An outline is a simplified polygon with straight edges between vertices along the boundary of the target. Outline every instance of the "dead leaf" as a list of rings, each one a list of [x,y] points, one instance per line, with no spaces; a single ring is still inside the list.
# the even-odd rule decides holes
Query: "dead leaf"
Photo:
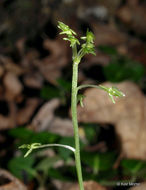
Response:
[[[28,99],[30,98],[28,98],[26,102],[26,103],[25,107],[19,110],[17,114],[16,119],[17,125],[23,125],[27,123],[29,121],[33,114],[40,102],[39,99],[33,98]]]
[[[58,134],[62,136],[73,136],[74,132],[73,131],[72,121],[69,119],[64,119],[57,117],[55,117],[52,121],[50,125],[49,130],[50,132]]]
[[[106,190],[106,188],[93,181],[86,181],[88,182],[84,182],[84,186],[85,190]],[[80,185],[76,184],[74,185],[70,188],[64,190],[79,190],[79,186]]]
[[[72,121],[69,119],[63,119],[59,117],[56,117],[54,114],[55,109],[60,105],[60,103],[59,99],[52,99],[52,100],[44,104],[40,109],[36,115],[33,119],[31,125],[28,127],[36,131],[50,131],[50,132],[58,134],[62,136],[73,136],[73,132]]]
[[[139,184],[141,185],[138,185],[129,189],[130,190],[146,190],[146,182],[142,183]]]
[[[24,76],[24,82],[26,86],[30,88],[34,88],[38,89],[42,88],[43,82],[43,78],[40,74],[36,72],[37,73],[29,73]]]
[[[95,42],[95,43],[97,46],[102,45],[118,45],[122,43],[125,43],[127,40],[128,39],[125,33],[119,32],[117,28],[113,26],[107,25],[105,25],[94,23],[93,22],[92,26],[95,37],[96,35]]]
[[[7,171],[2,169],[0,169],[0,177],[1,181],[7,181],[7,183],[1,184],[0,185],[0,190],[27,190],[26,186],[19,180]]]
[[[13,124],[12,121],[13,120],[9,117],[4,116],[0,114],[0,130],[5,130],[11,128]]]
[[[66,65],[68,61],[66,51],[66,45],[64,45],[64,42],[60,42],[60,40],[52,40],[46,39],[44,43],[44,47],[49,50],[51,54],[43,59],[36,61],[36,64],[38,68],[46,80],[53,84],[56,84],[56,79],[60,77],[61,76],[61,72],[62,68]]]
[[[145,10],[146,8],[145,4],[141,5],[141,6],[136,4],[136,6],[133,5],[129,6],[131,5],[126,5],[122,7],[118,10],[117,11],[117,15],[118,17],[126,26],[127,27],[131,30],[132,30],[138,34],[145,35],[146,31],[146,26],[142,23],[146,23],[146,12]]]
[[[3,83],[5,87],[5,95],[7,100],[13,100],[19,95],[20,95],[23,89],[23,87],[17,76],[11,72],[7,72],[9,73],[6,73],[5,77],[4,75]]]
[[[60,103],[58,99],[52,99],[52,100],[44,104],[40,109],[36,115],[33,119],[32,121],[31,128],[37,131],[40,131],[48,129],[49,126],[51,122],[54,118],[54,110],[58,107]]]
[[[115,130],[118,136],[121,141],[122,150],[126,158],[130,158],[141,159],[146,159],[146,146],[145,148],[146,140],[146,99],[140,90],[137,85],[131,82],[123,82],[119,84],[106,83],[102,85],[109,86],[117,86],[120,90],[126,94],[126,98],[117,99],[115,106],[111,101],[107,94],[103,91],[93,88],[87,89],[84,94],[86,97],[84,101],[84,109],[78,106],[78,118],[79,122],[85,122],[106,123],[115,125]]]
[[[11,72],[18,76],[19,76],[24,73],[24,70],[18,65],[14,63],[11,59],[11,58],[4,56],[1,55],[0,57],[0,61],[3,67],[3,70],[6,70],[7,72]]]
[[[4,72],[4,67],[3,69],[2,65],[0,65],[0,78],[3,76]]]

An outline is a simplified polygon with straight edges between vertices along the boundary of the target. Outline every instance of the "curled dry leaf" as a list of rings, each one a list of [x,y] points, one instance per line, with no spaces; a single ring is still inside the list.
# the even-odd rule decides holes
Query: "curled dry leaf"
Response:
[[[117,86],[120,90],[126,94],[126,97],[117,100],[115,106],[111,101],[108,96],[105,92],[94,88],[86,90],[84,94],[86,97],[84,100],[84,110],[78,105],[78,118],[79,122],[85,122],[106,123],[115,125],[115,130],[121,141],[121,145],[123,153],[127,158],[146,159],[146,116],[146,99],[140,90],[137,85],[131,82],[123,82],[119,84],[106,83],[102,85],[109,86]]]
[[[85,190],[106,190],[106,188],[93,181],[86,181],[88,182],[84,182],[84,186]],[[79,190],[79,188],[78,184],[74,184],[76,185],[72,185],[72,187],[67,189],[64,190]]]
[[[23,125],[27,123],[29,121],[38,105],[39,105],[40,102],[39,99],[35,98],[29,98],[31,99],[27,99],[25,107],[19,110],[19,112],[17,114],[16,119],[17,125]]]
[[[146,182],[142,183],[141,182],[139,186],[139,184],[135,186],[130,188],[129,190],[145,190],[146,188]]]
[[[2,183],[3,179],[4,181],[8,181],[6,182],[8,183],[0,184],[0,190],[27,190],[26,186],[19,180],[7,171],[2,169],[0,169],[0,178]]]
[[[4,72],[4,67],[3,69],[2,65],[0,65],[0,78],[3,76]]]
[[[145,12],[146,6],[144,4],[143,5],[139,6],[141,5],[131,6],[127,5],[122,7],[118,10],[117,11],[117,15],[120,20],[130,29],[137,33],[138,34],[145,35],[146,31],[146,26],[142,23],[146,23],[146,10]]]
[[[128,38],[127,38],[126,34],[123,33],[118,31],[114,26],[106,25],[97,24],[93,23],[92,25],[94,34],[96,36],[95,41],[95,45],[99,46],[100,45],[111,45],[115,46],[113,45],[118,45],[126,42]]]
[[[5,69],[7,72],[11,72],[18,76],[24,73],[24,70],[18,65],[13,62],[9,57],[3,56],[1,54],[0,59],[0,63],[2,64],[1,68],[2,66],[4,71]]]
[[[50,53],[51,54],[43,59],[37,61],[36,64],[42,74],[46,80],[50,82],[51,83],[56,84],[56,79],[60,77],[61,75],[61,70],[67,63],[66,47],[63,42],[61,42],[58,40],[53,40],[46,39],[44,42],[44,46]]]
[[[23,87],[17,76],[11,72],[10,72],[6,73],[6,74],[3,80],[3,83],[5,87],[5,95],[7,100],[13,100],[19,95],[20,95],[23,89]]]
[[[73,134],[73,130],[72,121],[69,119],[64,119],[57,117],[55,117],[50,126],[49,129],[50,132],[58,134],[62,136],[73,136],[74,132]]]
[[[32,88],[40,89],[43,85],[43,77],[38,73],[29,73],[31,74],[26,74],[24,77],[24,82],[27,87]]]
[[[40,109],[36,115],[33,119],[31,125],[29,127],[34,130],[37,131],[41,131],[46,130],[51,132],[54,133],[58,134],[62,136],[69,136],[73,135],[72,121],[69,119],[63,119],[59,117],[56,117],[54,114],[55,109],[60,105],[60,101],[58,99],[54,99],[44,104]]]
[[[44,104],[40,109],[36,115],[33,119],[32,121],[31,128],[32,128],[37,131],[42,131],[48,129],[50,124],[54,118],[54,110],[58,107],[60,103],[58,99],[54,99]]]
[[[13,124],[11,117],[7,117],[0,114],[0,130],[5,130],[10,128],[14,125]]]

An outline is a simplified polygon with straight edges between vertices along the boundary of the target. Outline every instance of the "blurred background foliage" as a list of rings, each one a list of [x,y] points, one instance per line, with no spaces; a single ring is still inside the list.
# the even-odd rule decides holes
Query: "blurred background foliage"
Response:
[[[82,61],[80,68],[79,79],[79,83],[87,82],[100,83],[107,81],[118,83],[125,81],[133,81],[138,87],[142,93],[146,94],[146,72],[145,68],[146,62],[146,25],[145,27],[146,15],[145,10],[146,4],[145,0],[126,1],[122,0],[113,1],[109,0],[83,0],[42,0],[38,1],[30,0],[0,0],[0,94],[0,128],[1,132],[0,137],[0,167],[10,171],[13,175],[22,180],[25,185],[31,190],[41,187],[54,190],[60,190],[53,181],[58,180],[62,182],[76,182],[76,174],[73,154],[69,151],[65,149],[57,148],[46,150],[35,151],[27,158],[22,157],[26,151],[18,150],[19,145],[39,142],[43,144],[48,143],[56,143],[67,144],[73,146],[74,142],[73,136],[66,132],[62,135],[45,129],[31,127],[33,119],[45,103],[57,98],[61,103],[48,114],[64,119],[70,118],[69,110],[70,106],[71,76],[71,51],[68,45],[64,43],[58,35],[57,22],[59,20],[64,22],[72,27],[80,36],[85,34],[87,27],[95,33],[95,41],[97,57],[86,56]],[[80,122],[81,152],[84,180],[93,180],[110,189],[116,190],[123,188],[115,186],[117,181],[121,181],[142,182],[146,180],[146,160],[125,158],[121,156],[121,145],[113,124],[101,123],[92,123]],[[6,82],[6,77],[9,73],[13,73],[22,86],[18,91],[9,90],[9,86],[13,86],[11,79]],[[22,112],[22,116],[17,114],[28,107],[29,111],[33,106],[26,103],[31,99],[38,99],[28,118],[27,115],[28,111]],[[49,125],[54,122],[53,118]],[[18,83],[14,81],[14,86]],[[10,96],[11,92],[14,96]],[[0,184],[4,184],[3,180]]]

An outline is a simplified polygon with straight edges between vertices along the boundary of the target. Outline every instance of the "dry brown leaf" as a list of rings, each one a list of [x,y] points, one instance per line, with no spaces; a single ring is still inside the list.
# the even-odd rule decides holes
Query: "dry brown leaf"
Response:
[[[51,132],[54,133],[58,134],[62,136],[71,136],[73,135],[73,131],[72,122],[70,119],[63,119],[59,117],[56,117],[54,114],[55,109],[60,105],[60,101],[57,99],[52,99],[52,100],[44,104],[40,109],[36,115],[33,119],[31,125],[28,127],[36,131],[41,131],[46,130]]]
[[[36,62],[36,64],[38,68],[46,80],[50,82],[51,83],[56,84],[56,79],[60,77],[61,75],[61,69],[66,65],[68,61],[66,53],[66,45],[64,45],[64,42],[60,42],[59,40],[52,40],[46,39],[44,42],[44,47],[49,50],[51,54],[43,59]]]
[[[4,73],[4,69],[2,65],[0,65],[0,79],[2,77]]]
[[[43,83],[43,77],[39,74],[41,73],[28,73],[30,74],[26,74],[24,77],[24,82],[27,87],[40,89],[41,87],[42,89]]]
[[[74,132],[73,131],[72,121],[69,119],[64,119],[57,117],[55,117],[52,121],[50,125],[49,130],[50,132],[58,134],[62,136],[73,136]]]
[[[0,114],[0,130],[5,130],[11,128],[13,125],[12,119],[9,117],[4,116]]]
[[[126,34],[123,33],[118,31],[114,26],[107,25],[95,24],[96,23],[92,24],[91,22],[93,29],[95,37],[96,35],[95,42],[95,43],[97,46],[102,45],[118,45],[126,42],[128,38],[127,38]]]
[[[84,186],[85,190],[106,190],[106,188],[93,181],[86,181],[88,182],[84,182]],[[63,189],[66,190],[79,190],[79,188],[78,184],[74,184],[76,185],[72,185],[72,187],[67,189]]]
[[[138,5],[135,6],[131,5],[132,6],[127,5],[122,7],[118,10],[117,11],[117,15],[120,20],[125,24],[126,24],[127,27],[132,30],[138,34],[140,34],[145,35],[146,31],[146,26],[142,23],[146,23],[146,10],[145,12],[146,6],[144,4],[140,6]]]
[[[142,183],[140,183],[140,185],[133,187],[132,187],[128,190],[146,190],[146,182]]]
[[[9,72],[11,72],[18,76],[24,73],[24,70],[18,65],[13,62],[9,57],[3,56],[1,54],[0,58],[0,62],[3,66],[3,70],[5,70]]]
[[[54,118],[54,110],[58,107],[60,103],[58,99],[52,99],[52,100],[44,104],[40,109],[34,118],[33,117],[32,123],[30,127],[37,131],[40,131],[48,129],[50,124]]]
[[[5,89],[5,95],[7,100],[13,100],[19,95],[20,95],[23,89],[23,87],[17,76],[11,72],[8,72],[4,77],[3,82]]]
[[[17,125],[23,125],[27,123],[29,121],[38,105],[39,105],[40,102],[39,99],[33,98],[29,98],[31,99],[27,99],[26,104],[24,108],[19,110],[18,114],[17,112],[16,121]]]
[[[85,122],[106,123],[115,125],[115,130],[121,141],[122,150],[124,154],[127,158],[146,159],[146,116],[145,117],[146,111],[146,99],[140,90],[137,85],[131,82],[123,82],[119,84],[106,83],[102,85],[109,86],[116,86],[127,95],[125,98],[117,99],[115,106],[111,101],[107,94],[103,91],[94,88],[86,90],[84,94],[86,97],[84,101],[84,105],[85,105],[84,109],[78,106],[78,118],[79,122]]]
[[[0,190],[27,190],[26,186],[19,180],[7,171],[2,169],[0,169],[0,179],[8,181],[6,184],[0,184]]]

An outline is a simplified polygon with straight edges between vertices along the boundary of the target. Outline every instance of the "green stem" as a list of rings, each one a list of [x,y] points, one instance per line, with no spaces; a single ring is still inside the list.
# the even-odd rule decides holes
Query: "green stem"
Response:
[[[75,149],[72,147],[68,145],[56,144],[44,144],[46,145],[41,145],[37,147],[36,147],[32,149],[37,149],[49,147],[54,147],[52,146],[56,147],[54,146],[58,147],[62,147],[70,150],[73,152],[75,152]]]
[[[77,112],[77,92],[78,92],[77,88],[78,74],[78,63],[74,62],[73,64],[73,68],[72,83],[72,92],[71,103],[72,119],[74,130],[75,146],[75,157],[76,167],[78,179],[79,184],[80,188],[80,190],[84,190],[82,174],[81,164],[80,157],[80,150],[79,133],[78,129]]]
[[[84,84],[86,85],[81,85],[77,87],[78,90],[89,87],[93,88],[102,89],[100,86],[99,84],[99,86],[90,84]]]

